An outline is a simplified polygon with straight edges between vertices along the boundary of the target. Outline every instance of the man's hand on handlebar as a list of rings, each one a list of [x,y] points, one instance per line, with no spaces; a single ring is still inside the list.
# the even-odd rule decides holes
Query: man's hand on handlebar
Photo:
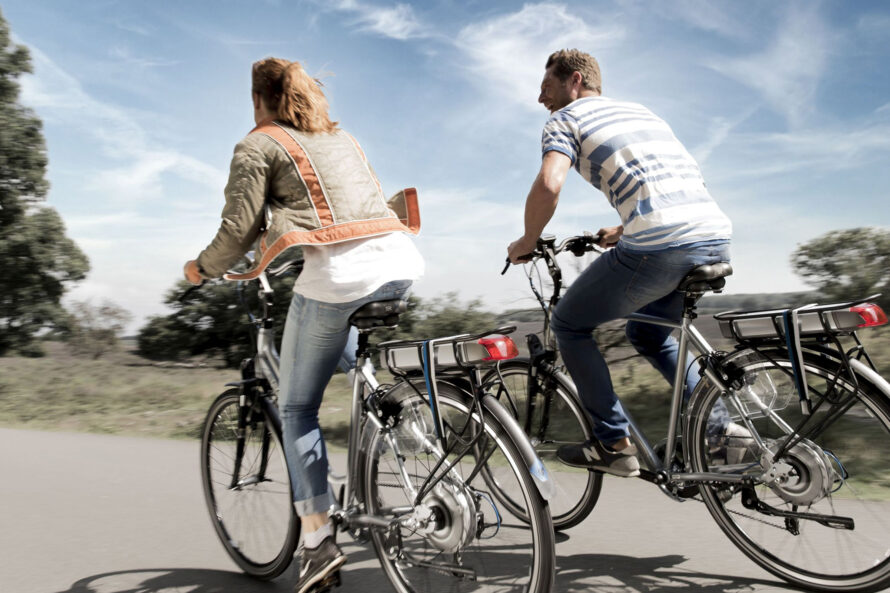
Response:
[[[623,226],[620,225],[615,227],[611,227],[601,228],[597,233],[599,240],[597,244],[603,248],[614,247],[618,242],[623,233]]]
[[[508,253],[507,258],[511,264],[516,264],[524,263],[529,260],[537,245],[537,238],[529,239],[523,236],[519,239],[511,243],[508,247]]]

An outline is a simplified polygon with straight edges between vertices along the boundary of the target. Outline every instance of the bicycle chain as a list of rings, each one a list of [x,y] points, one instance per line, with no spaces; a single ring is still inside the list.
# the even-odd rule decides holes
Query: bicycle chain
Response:
[[[763,519],[750,515],[745,514],[741,512],[726,508],[724,504],[724,509],[729,513],[757,522],[782,530],[786,530],[786,527],[783,525],[777,525]],[[706,504],[702,498],[694,497],[686,500],[693,500],[702,504]]]

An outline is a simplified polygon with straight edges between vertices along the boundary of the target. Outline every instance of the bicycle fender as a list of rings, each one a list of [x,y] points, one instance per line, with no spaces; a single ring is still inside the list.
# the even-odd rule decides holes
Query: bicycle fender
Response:
[[[498,400],[487,393],[482,399],[483,406],[494,415],[507,432],[517,447],[530,474],[541,496],[546,500],[550,500],[555,494],[555,484],[541,459],[537,454],[523,431],[516,420]]]
[[[884,396],[890,399],[890,383],[867,365],[860,361],[861,360],[851,358],[848,361],[851,367],[857,374],[871,382],[874,386],[882,392]]]

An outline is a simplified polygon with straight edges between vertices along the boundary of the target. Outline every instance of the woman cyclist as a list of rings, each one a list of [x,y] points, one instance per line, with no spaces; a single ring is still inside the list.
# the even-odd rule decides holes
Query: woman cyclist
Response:
[[[221,276],[256,244],[256,265],[245,274],[226,276],[231,279],[255,278],[281,252],[293,246],[302,246],[305,267],[296,281],[282,340],[279,406],[282,414],[285,453],[292,484],[295,509],[302,522],[303,548],[297,593],[304,593],[339,568],[347,559],[333,541],[333,530],[327,513],[335,501],[328,487],[326,450],[318,421],[318,410],[326,387],[339,362],[350,335],[349,316],[366,302],[401,298],[423,271],[422,259],[406,232],[415,234],[420,230],[415,191],[405,189],[387,202],[376,177],[356,140],[328,118],[328,104],[319,82],[308,75],[299,63],[270,57],[255,63],[252,70],[252,96],[256,128],[235,146],[219,231],[205,250],[184,266],[185,277],[192,283]],[[354,349],[347,349],[345,356],[354,358]]]

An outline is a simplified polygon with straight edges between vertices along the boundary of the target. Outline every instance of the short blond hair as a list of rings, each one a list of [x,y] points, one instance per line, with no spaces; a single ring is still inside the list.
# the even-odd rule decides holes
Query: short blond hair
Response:
[[[268,109],[276,113],[278,119],[285,121],[299,130],[307,132],[333,132],[338,124],[330,120],[328,112],[328,102],[321,88],[321,82],[307,74],[299,62],[292,62],[278,58],[267,58],[253,64],[252,73],[252,91],[260,95]]]
[[[554,73],[561,81],[565,81],[574,72],[580,72],[582,79],[582,85],[587,89],[602,94],[601,72],[597,60],[591,55],[576,49],[564,49],[552,53],[548,58],[545,69],[555,65]]]

